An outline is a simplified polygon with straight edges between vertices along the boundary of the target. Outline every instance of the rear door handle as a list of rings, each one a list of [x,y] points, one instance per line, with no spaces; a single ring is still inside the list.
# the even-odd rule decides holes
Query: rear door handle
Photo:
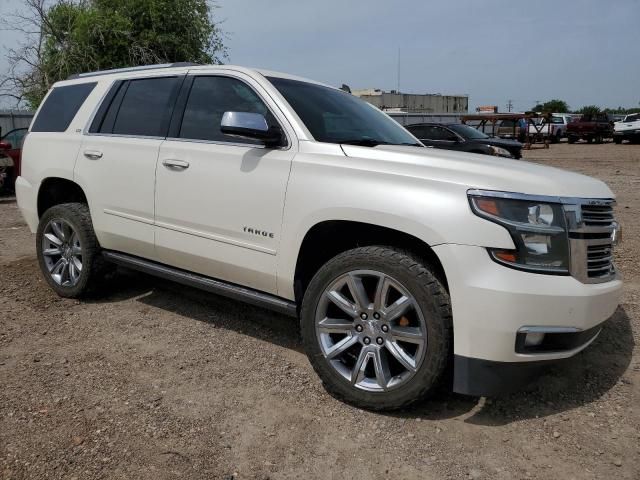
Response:
[[[84,152],[84,156],[88,159],[93,160],[97,160],[101,158],[102,158],[103,154],[102,152],[95,150],[85,150]]]
[[[189,166],[189,162],[181,160],[175,159],[166,159],[162,161],[162,164],[166,167],[170,169],[179,170],[184,170],[188,168]]]

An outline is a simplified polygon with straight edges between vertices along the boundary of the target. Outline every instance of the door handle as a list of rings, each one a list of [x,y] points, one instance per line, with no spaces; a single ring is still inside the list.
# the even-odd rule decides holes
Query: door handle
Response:
[[[170,169],[179,170],[184,170],[188,168],[189,166],[189,162],[181,160],[175,159],[166,159],[162,161],[162,164],[166,167]]]
[[[84,152],[84,156],[88,159],[93,160],[97,160],[101,158],[102,158],[103,154],[102,152],[95,150],[85,150]]]

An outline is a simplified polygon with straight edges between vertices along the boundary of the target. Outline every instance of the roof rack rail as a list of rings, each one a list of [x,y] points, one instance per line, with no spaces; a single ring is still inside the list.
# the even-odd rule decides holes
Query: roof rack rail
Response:
[[[68,77],[67,80],[89,77],[107,75],[116,73],[135,72],[140,71],[162,69],[179,67],[198,66],[202,64],[190,62],[176,62],[174,63],[170,63],[142,66],[130,67],[98,71],[82,73],[73,74]]]

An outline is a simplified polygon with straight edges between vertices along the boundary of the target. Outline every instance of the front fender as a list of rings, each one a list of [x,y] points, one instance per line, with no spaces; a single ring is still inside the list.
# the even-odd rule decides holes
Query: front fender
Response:
[[[458,184],[378,171],[355,159],[337,155],[304,155],[297,155],[293,163],[285,204],[281,239],[278,249],[277,270],[279,295],[290,299],[294,299],[294,281],[296,265],[302,243],[307,233],[316,225],[322,222],[340,220],[364,223],[399,231],[417,238],[432,247],[444,243],[466,244],[499,248],[513,248],[513,242],[507,230],[500,226],[480,218],[472,213],[467,198],[467,185]]]

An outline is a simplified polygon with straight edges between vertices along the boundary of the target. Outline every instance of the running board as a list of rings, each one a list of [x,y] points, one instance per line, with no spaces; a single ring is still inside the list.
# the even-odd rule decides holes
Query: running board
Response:
[[[204,290],[212,293],[288,315],[297,318],[297,308],[294,302],[272,295],[255,290],[172,267],[119,252],[109,251],[103,251],[103,255],[106,260],[115,264],[182,284]]]

